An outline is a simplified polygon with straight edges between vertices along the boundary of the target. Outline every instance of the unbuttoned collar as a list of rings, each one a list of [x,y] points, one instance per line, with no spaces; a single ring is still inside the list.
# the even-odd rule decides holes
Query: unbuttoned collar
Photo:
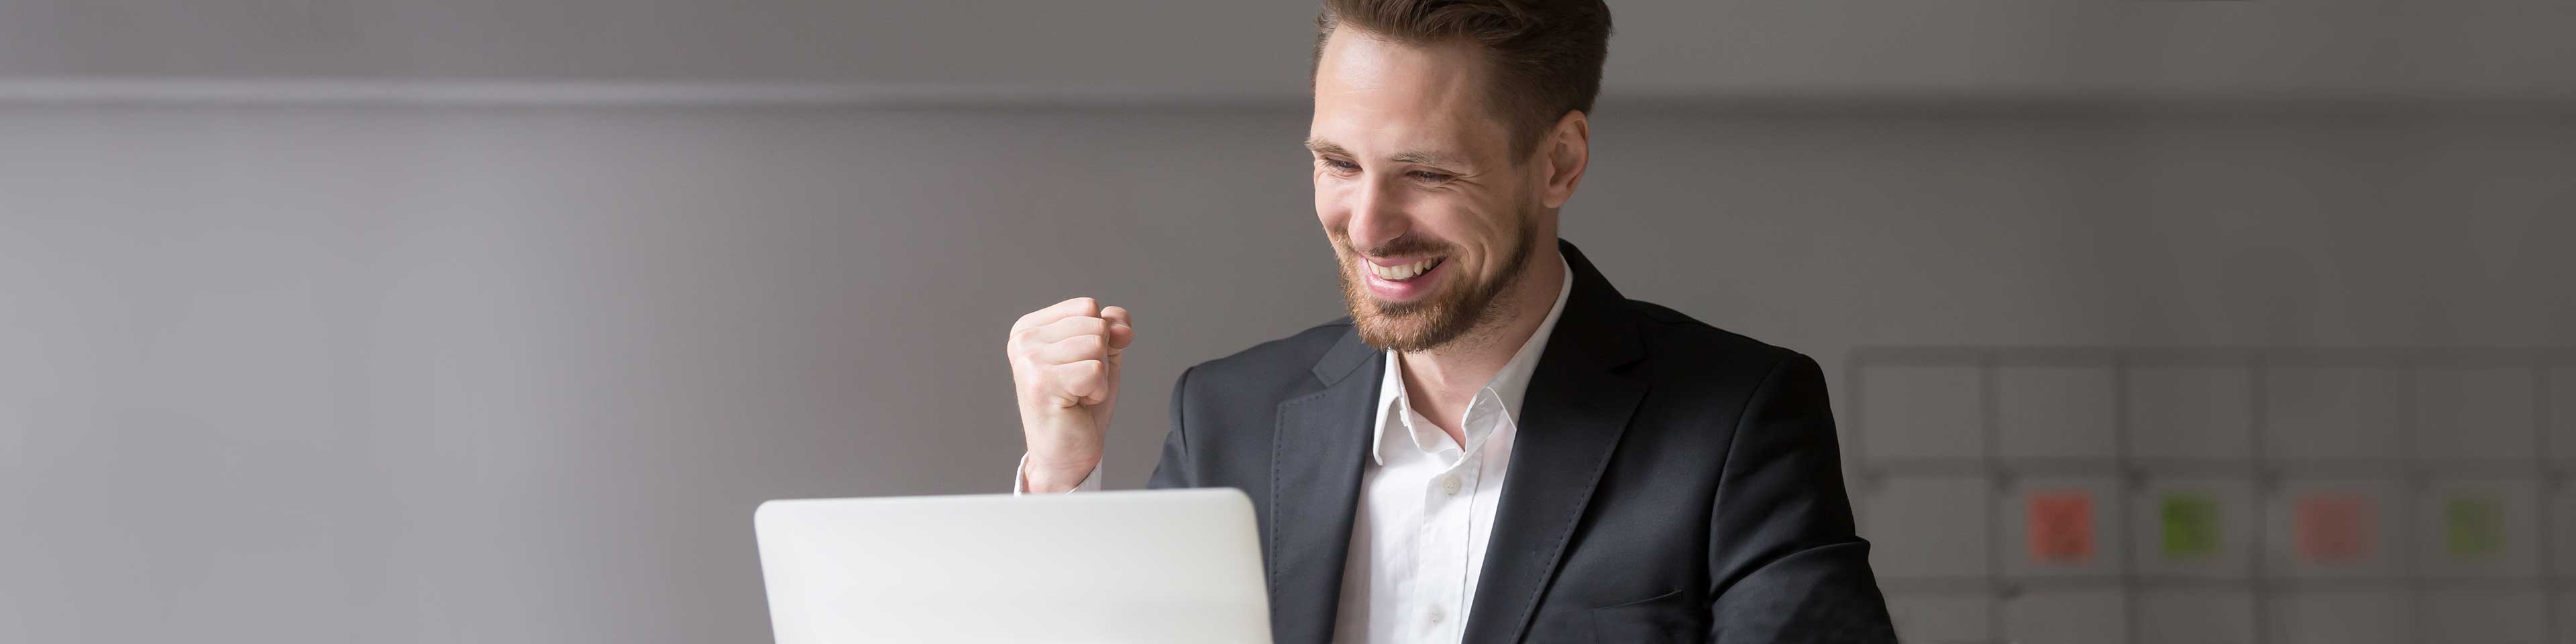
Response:
[[[1500,405],[1503,416],[1517,424],[1522,403],[1538,361],[1566,305],[1573,287],[1574,276],[1560,253],[1560,266],[1564,273],[1559,292],[1542,322],[1506,364],[1491,378],[1470,403],[1466,416],[1476,417],[1480,405]],[[1388,350],[1371,447],[1372,461],[1381,466],[1385,462],[1381,452],[1387,442],[1390,426],[1403,434],[1417,447],[1427,452],[1436,451],[1438,444],[1421,431],[1409,431],[1410,402],[1402,378],[1400,354]],[[1462,424],[1468,443],[1462,446],[1464,454],[1473,454],[1492,432],[1467,430]]]

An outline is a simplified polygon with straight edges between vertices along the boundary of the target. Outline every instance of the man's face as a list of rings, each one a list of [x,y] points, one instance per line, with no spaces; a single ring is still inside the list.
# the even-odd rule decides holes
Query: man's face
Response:
[[[1510,291],[1535,248],[1542,213],[1534,164],[1514,157],[1510,129],[1486,98],[1486,67],[1479,48],[1467,40],[1433,45],[1397,44],[1345,26],[1329,38],[1318,60],[1310,138],[1316,213],[1339,258],[1343,293],[1361,337],[1373,346],[1411,352],[1441,346],[1510,311]]]

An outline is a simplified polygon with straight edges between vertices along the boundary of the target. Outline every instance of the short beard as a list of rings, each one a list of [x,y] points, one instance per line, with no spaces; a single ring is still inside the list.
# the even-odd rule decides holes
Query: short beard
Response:
[[[1370,295],[1357,271],[1365,256],[1349,245],[1346,234],[1336,230],[1332,236],[1342,265],[1337,272],[1347,308],[1362,341],[1376,348],[1405,352],[1418,352],[1446,346],[1465,338],[1487,324],[1510,317],[1510,293],[1520,278],[1538,242],[1529,236],[1529,222],[1525,219],[1515,232],[1518,242],[1506,258],[1500,276],[1485,284],[1469,281],[1452,284],[1420,302],[1383,304]],[[1397,254],[1430,249],[1396,241],[1378,255]]]

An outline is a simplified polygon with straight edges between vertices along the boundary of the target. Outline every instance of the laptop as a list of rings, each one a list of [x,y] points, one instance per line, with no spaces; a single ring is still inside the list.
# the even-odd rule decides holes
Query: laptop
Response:
[[[877,642],[1269,642],[1266,588],[1252,505],[1246,495],[1232,488],[1030,495],[981,495],[767,501],[755,512],[755,529],[773,628],[778,644]]]

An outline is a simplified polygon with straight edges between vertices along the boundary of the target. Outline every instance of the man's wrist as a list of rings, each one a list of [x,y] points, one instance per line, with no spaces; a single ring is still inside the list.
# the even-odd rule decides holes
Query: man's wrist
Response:
[[[1054,460],[1032,453],[1023,462],[1022,479],[1027,493],[1059,493],[1073,490],[1081,486],[1097,467],[1101,459],[1097,456],[1086,459],[1077,459],[1071,462]]]

